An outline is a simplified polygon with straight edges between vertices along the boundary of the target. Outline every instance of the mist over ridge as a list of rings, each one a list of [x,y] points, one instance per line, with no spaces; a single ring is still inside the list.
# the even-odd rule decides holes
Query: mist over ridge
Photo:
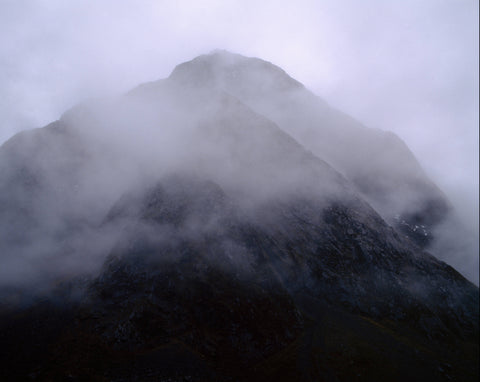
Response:
[[[237,97],[255,110],[272,120],[309,150],[332,165],[356,185],[357,189],[382,215],[388,222],[415,236],[425,245],[429,245],[437,256],[453,264],[478,284],[478,234],[473,227],[466,226],[467,219],[451,205],[444,194],[429,178],[405,143],[392,132],[369,128],[345,114],[331,107],[282,70],[271,63],[255,58],[249,58],[223,50],[216,50],[208,55],[200,56],[175,68],[170,77],[182,83],[191,85],[206,84],[222,89]],[[431,243],[428,230],[436,231],[442,242]]]
[[[478,287],[473,284],[475,276],[457,256],[460,249],[469,257],[462,228],[455,225],[451,203],[425,173],[405,143],[392,133],[369,128],[331,107],[280,68],[268,62],[223,51],[215,51],[178,65],[168,78],[140,85],[122,96],[88,100],[66,111],[59,119],[42,128],[21,132],[0,146],[0,346],[0,377],[9,380],[34,376],[38,380],[78,379],[145,380],[329,380],[333,374],[343,382],[361,376],[374,380],[436,375],[441,379],[477,380],[475,350],[478,345]],[[442,250],[448,264],[436,257]]]
[[[331,104],[369,126],[393,131],[407,143],[428,173],[461,213],[461,221],[478,236],[478,35],[478,2],[435,1],[393,3],[374,0],[362,4],[349,0],[340,2],[332,0],[288,2],[219,1],[209,0],[201,5],[185,0],[172,4],[126,0],[121,5],[109,0],[97,4],[87,1],[64,2],[55,0],[38,3],[4,1],[0,12],[2,35],[2,115],[1,142],[22,129],[45,125],[81,99],[102,93],[119,94],[139,83],[167,76],[176,64],[218,47],[274,62]]]
[[[402,381],[475,382],[480,381],[479,200],[479,2],[474,0],[295,0],[185,0],[165,1],[143,0],[1,0],[0,15],[0,381],[303,382]]]
[[[140,189],[154,180],[175,172],[190,173],[211,179],[227,191],[252,204],[284,193],[292,195],[310,193],[326,200],[337,198],[364,198],[386,221],[421,247],[435,249],[433,253],[456,267],[473,281],[478,282],[478,274],[472,266],[477,260],[467,234],[453,222],[451,206],[443,194],[429,179],[405,144],[392,133],[365,127],[353,119],[332,108],[275,65],[257,58],[249,58],[220,49],[177,66],[168,78],[139,86],[122,97],[88,101],[69,110],[57,121],[43,129],[20,133],[2,146],[3,202],[6,206],[3,223],[5,263],[3,280],[16,280],[15,273],[44,273],[43,256],[53,256],[53,264],[60,259],[58,270],[79,268],[95,269],[101,264],[110,244],[117,236],[116,229],[111,227],[96,249],[75,248],[76,243],[89,242],[95,247],[98,226],[116,200],[132,189]],[[68,237],[68,255],[53,254],[51,249],[59,235]],[[32,229],[24,229],[29,240],[17,237],[23,224]],[[90,253],[90,262],[77,257],[81,253]],[[84,241],[83,234],[91,235],[92,239]],[[19,206],[29,206],[20,214]],[[53,275],[58,267],[52,265]],[[438,244],[447,241],[449,246]]]

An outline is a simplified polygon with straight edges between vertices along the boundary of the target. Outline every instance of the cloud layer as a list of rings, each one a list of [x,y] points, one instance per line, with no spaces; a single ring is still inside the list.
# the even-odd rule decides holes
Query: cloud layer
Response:
[[[328,102],[370,126],[394,131],[408,143],[426,170],[453,201],[465,225],[478,236],[478,2],[465,0],[387,2],[381,1],[302,1],[296,2],[264,1],[181,1],[171,2],[145,1],[22,1],[5,0],[0,6],[0,79],[1,115],[0,142],[23,129],[42,126],[57,118],[68,108],[88,97],[124,92],[139,83],[167,76],[176,64],[216,48],[223,48],[250,56],[258,56],[274,62]]]

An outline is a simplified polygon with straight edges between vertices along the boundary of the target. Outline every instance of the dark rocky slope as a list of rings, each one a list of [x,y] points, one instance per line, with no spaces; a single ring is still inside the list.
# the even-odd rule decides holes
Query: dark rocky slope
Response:
[[[172,175],[141,194],[123,198],[112,210],[104,224],[124,221],[124,234],[105,263],[100,274],[86,283],[85,293],[78,300],[68,300],[65,285],[59,286],[54,302],[41,301],[22,311],[2,315],[2,345],[5,378],[19,378],[28,374],[39,380],[175,380],[399,380],[421,377],[442,380],[475,380],[478,373],[475,356],[478,352],[478,290],[450,267],[401,239],[373,210],[358,201],[320,205],[313,199],[299,198],[258,205],[255,214],[234,202],[213,182]]]

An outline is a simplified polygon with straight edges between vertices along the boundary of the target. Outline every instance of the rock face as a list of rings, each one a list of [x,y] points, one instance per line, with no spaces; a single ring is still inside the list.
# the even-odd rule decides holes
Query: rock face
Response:
[[[247,380],[478,380],[478,288],[423,249],[422,230],[442,219],[449,203],[423,173],[408,149],[393,135],[364,128],[325,105],[277,67],[260,60],[219,52],[179,65],[168,79],[140,86],[121,99],[78,105],[48,127],[14,137],[0,149],[0,202],[4,207],[0,220],[2,259],[2,303],[0,307],[0,375],[3,379],[128,381]],[[363,150],[378,150],[380,162],[368,167],[358,166]],[[309,139],[311,153],[287,133],[295,130],[299,141]],[[367,143],[356,151],[352,145],[360,135]],[[351,157],[333,146],[354,150]],[[395,186],[402,183],[402,199]],[[407,161],[403,168],[397,158]]]

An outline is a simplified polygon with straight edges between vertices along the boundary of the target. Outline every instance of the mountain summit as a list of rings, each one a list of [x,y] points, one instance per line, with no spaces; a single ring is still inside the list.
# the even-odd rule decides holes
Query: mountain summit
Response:
[[[216,51],[208,55],[201,56],[176,67],[169,79],[190,86],[210,86],[222,89],[275,122],[285,131],[320,158],[324,159],[345,175],[368,200],[393,224],[395,218],[406,223],[403,228],[420,224],[425,227],[425,232],[430,231],[429,227],[438,223],[445,217],[451,207],[441,192],[428,178],[406,145],[393,133],[367,128],[351,118],[329,106],[282,70],[271,63],[255,58],[249,58],[224,51]],[[430,238],[421,236],[404,229],[406,233],[420,245],[427,244]]]
[[[188,86],[218,86],[230,91],[235,88],[235,93],[242,91],[246,94],[257,94],[286,91],[305,88],[302,84],[292,78],[282,69],[266,61],[256,58],[249,58],[238,54],[234,54],[223,50],[216,50],[210,54],[197,57],[191,61],[180,64],[173,71],[169,77],[170,80],[178,82]]]
[[[405,144],[394,134],[367,128],[332,108],[274,64],[218,50],[177,66],[168,78],[139,86],[122,97],[88,102],[75,107],[46,127],[17,134],[0,148],[0,293],[0,368],[3,379],[65,380],[258,380],[474,380],[478,378],[478,288],[451,267],[425,251],[437,238],[431,230],[448,217],[449,203],[423,171]]]

